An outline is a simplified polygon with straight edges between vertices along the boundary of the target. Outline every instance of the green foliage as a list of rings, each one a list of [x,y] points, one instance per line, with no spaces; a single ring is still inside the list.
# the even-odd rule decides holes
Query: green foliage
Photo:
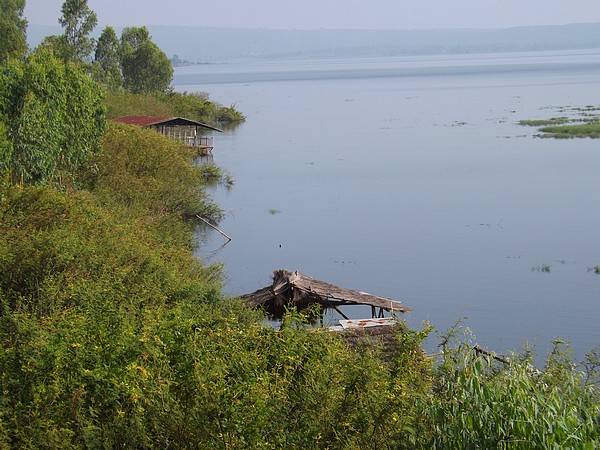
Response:
[[[136,213],[142,216],[160,217],[168,214],[181,220],[198,214],[215,219],[220,218],[221,211],[207,199],[203,188],[206,182],[203,167],[192,165],[192,151],[150,130],[114,123],[102,141],[103,152],[96,162],[99,168],[98,176],[95,182],[95,192],[106,201],[116,202],[128,208],[128,214]]]
[[[216,104],[210,101],[206,93],[170,92],[159,97],[161,98],[172,107],[176,116],[192,118],[201,118],[207,122],[219,124],[229,124],[245,120],[243,115],[232,106],[228,107]]]
[[[588,352],[581,372],[563,342],[557,342],[543,369],[535,368],[530,354],[512,356],[506,363],[473,354],[473,343],[451,330],[444,338],[443,358],[437,367],[421,348],[432,328],[412,332],[401,324],[394,330],[392,346],[381,347],[365,340],[351,346],[343,335],[309,328],[307,316],[289,310],[279,330],[264,325],[262,315],[233,300],[223,300],[221,266],[205,266],[192,256],[191,216],[197,213],[215,219],[222,213],[206,196],[202,187],[222,176],[216,166],[194,167],[191,152],[150,130],[115,124],[106,131],[99,89],[76,64],[59,62],[49,50],[63,46],[64,36],[50,41],[24,63],[11,62],[0,67],[0,448],[313,448],[365,449],[462,448],[596,448],[600,446],[599,349]],[[234,109],[215,106],[203,94],[169,93],[151,95],[112,92],[107,97],[110,114],[181,115],[211,123],[241,120]],[[128,29],[121,38],[131,51],[151,43],[146,29]],[[54,187],[67,177],[88,191]],[[107,31],[106,54],[114,56],[114,37]],[[86,2],[64,2],[82,7]]]
[[[89,36],[97,24],[97,17],[94,11],[90,10],[86,0],[65,0],[62,6],[61,11],[62,15],[59,22],[64,29],[63,35],[65,46],[65,58],[74,61],[89,61],[92,52],[94,47],[94,39]]]
[[[588,268],[588,272],[592,272],[600,275],[600,265],[596,265]]]
[[[9,182],[10,168],[10,161],[12,153],[12,143],[7,137],[7,130],[5,125],[0,120],[0,199],[2,198],[4,189],[8,187]]]
[[[175,117],[174,109],[166,102],[155,95],[139,94],[134,94],[124,91],[110,91],[105,94],[104,102],[107,112],[107,116],[109,119],[131,115],[141,115],[163,117]]]
[[[143,27],[125,27],[122,32],[121,37],[121,45],[123,48],[124,52],[128,52],[133,51],[139,47],[143,43],[151,39],[150,33],[146,27],[142,26]]]
[[[208,123],[224,125],[245,120],[243,115],[232,106],[226,107],[210,101],[206,93],[175,93],[169,87],[173,74],[173,69],[166,55],[153,43],[147,27],[127,27],[122,31],[120,44],[117,40],[115,32],[111,27],[106,27],[98,41],[92,72],[95,80],[108,87],[106,102],[109,119],[129,115],[148,115],[168,117],[177,116]],[[120,90],[123,86],[125,91]]]
[[[215,284],[219,273],[217,268],[204,269],[191,255],[187,248],[164,243],[159,234],[142,219],[124,219],[102,207],[94,197],[84,192],[72,193],[46,188],[33,187],[24,189],[13,188],[2,205],[0,224],[0,290],[4,296],[4,302],[10,309],[40,316],[53,316],[70,307],[86,307],[90,303],[109,300],[115,304],[130,308],[179,301],[183,299],[196,302],[205,299],[214,299],[219,286]]]
[[[566,124],[572,121],[567,117],[561,116],[563,117],[556,117],[548,119],[534,120],[519,120],[518,125],[539,127],[549,125],[555,125]]]
[[[427,448],[523,448],[596,448],[600,443],[600,403],[597,389],[592,384],[586,384],[584,375],[572,361],[568,347],[558,340],[543,370],[539,370],[533,364],[530,355],[521,356],[514,354],[509,363],[504,365],[487,356],[476,356],[472,350],[472,344],[467,340],[458,341],[458,346],[447,346],[436,380],[436,388],[431,402],[423,408],[429,412],[433,426],[430,440],[423,442]]]
[[[76,181],[88,168],[88,160],[99,151],[98,141],[105,128],[105,118],[101,90],[77,65],[58,60],[45,50],[31,56],[23,63],[11,63],[0,67],[0,120],[6,125],[6,139],[11,143],[10,158],[4,157],[8,162],[12,183],[42,183],[53,182],[68,183]]]
[[[566,138],[586,138],[586,137],[595,139],[600,138],[600,121],[595,121],[583,124],[578,124],[558,126],[550,126],[539,128],[542,133],[541,137]]]
[[[164,52],[152,41],[148,31],[145,27],[138,28],[130,27],[123,30],[121,41],[121,65],[125,88],[132,93],[159,93],[164,92],[169,88],[173,75],[173,69],[170,61]]]
[[[203,93],[181,93],[171,92],[167,94],[134,94],[122,91],[116,92],[106,92],[105,101],[108,117],[113,118],[131,115],[148,115],[166,117],[183,117],[214,125],[225,125],[243,121],[243,115],[233,107],[225,107],[208,99],[207,95]]]
[[[24,58],[27,48],[26,35],[27,21],[23,16],[23,12],[25,5],[25,0],[0,0],[0,64],[11,58]]]
[[[39,319],[23,314],[4,315],[0,319],[2,346],[8,350],[0,354],[2,405],[0,412],[2,437],[13,446],[91,447],[253,448],[412,448],[408,445],[397,445],[416,419],[410,407],[415,403],[408,387],[417,373],[408,368],[395,374],[370,351],[361,353],[350,351],[336,335],[288,327],[280,331],[262,326],[257,316],[234,302],[208,306],[180,303],[167,308],[158,306],[130,312],[111,302],[94,302],[84,309],[70,309],[61,315]],[[401,405],[407,406],[401,413],[393,409]]]
[[[577,113],[578,117],[571,118],[565,116],[555,117],[543,120],[523,120],[519,121],[519,125],[532,126],[538,127],[541,134],[536,137],[565,139],[566,138],[600,138],[600,119],[596,113],[600,108],[589,105],[588,106],[575,108],[569,108],[573,113]]]
[[[107,26],[102,32],[97,42],[92,69],[92,72],[95,80],[111,89],[117,89],[122,87],[123,83],[123,78],[120,69],[120,43],[115,31],[112,27]]]
[[[33,49],[33,54],[48,53],[52,54],[56,58],[65,60],[69,59],[65,56],[68,52],[66,48],[66,43],[65,39],[63,35],[59,36],[55,35],[46,35],[43,39],[39,45]]]

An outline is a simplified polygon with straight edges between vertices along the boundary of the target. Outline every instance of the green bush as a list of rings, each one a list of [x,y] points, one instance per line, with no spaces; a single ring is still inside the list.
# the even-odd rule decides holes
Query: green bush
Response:
[[[372,352],[350,351],[335,334],[308,331],[291,326],[279,331],[263,326],[257,316],[234,302],[211,306],[193,305],[184,302],[170,307],[155,306],[132,312],[113,302],[96,302],[84,311],[72,309],[50,318],[36,319],[29,315],[11,313],[0,317],[3,352],[0,356],[2,399],[0,403],[0,429],[5,444],[17,447],[123,447],[228,448],[408,448],[401,439],[418,419],[408,407],[417,403],[408,385],[416,381],[408,368],[396,374]],[[408,408],[402,411],[394,409],[402,405]]]
[[[239,122],[244,120],[244,116],[232,106],[226,107],[210,101],[206,93],[186,93],[170,92],[159,97],[172,106],[176,116],[186,117],[205,122],[224,125]]]
[[[138,127],[119,124],[113,124],[102,140],[102,155],[97,159],[98,175],[93,184],[94,193],[107,202],[115,202],[126,208],[129,215],[137,211],[141,215],[156,217],[170,215],[182,219],[198,214],[214,218],[220,217],[221,210],[207,198],[204,189],[208,181],[205,167],[192,165],[193,153],[187,148],[160,135],[154,131]]]
[[[454,348],[447,349],[437,374],[434,395],[429,403],[422,407],[428,411],[433,425],[430,439],[423,442],[425,448],[487,448],[491,449],[572,448],[592,449],[600,446],[600,408],[598,392],[594,385],[586,382],[586,377],[573,362],[568,349],[561,341],[556,342],[543,370],[538,369],[533,363],[530,355],[520,356],[514,353],[508,363],[503,364],[486,355],[476,356],[468,340],[463,340]]]
[[[48,188],[31,187],[26,189],[13,188],[0,211],[0,290],[4,295],[4,300],[12,309],[42,316],[53,316],[70,307],[85,307],[88,303],[108,299],[115,303],[137,307],[145,305],[168,303],[185,299],[192,301],[213,300],[218,297],[220,272],[217,267],[205,268],[192,257],[188,249],[163,243],[143,219],[124,221],[101,206],[93,196],[86,192],[70,193]]]
[[[108,117],[113,118],[131,115],[144,115],[164,117],[182,117],[214,125],[227,125],[245,120],[244,116],[232,106],[228,107],[223,106],[209,100],[207,95],[203,93],[183,93],[171,92],[164,94],[135,94],[123,91],[113,91],[106,94],[105,101]]]
[[[0,138],[0,173],[7,170],[13,183],[57,183],[65,185],[76,183],[89,167],[88,162],[99,150],[98,142],[105,129],[105,113],[102,103],[102,93],[99,85],[94,83],[79,65],[56,59],[51,53],[43,51],[32,55],[24,62],[10,62],[0,66],[0,122],[6,130],[0,130],[4,136]],[[10,143],[10,146],[3,145],[2,141]]]

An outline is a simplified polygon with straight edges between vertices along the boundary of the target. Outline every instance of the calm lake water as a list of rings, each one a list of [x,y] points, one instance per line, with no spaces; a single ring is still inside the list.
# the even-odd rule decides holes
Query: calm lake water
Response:
[[[581,114],[575,108],[600,104],[600,50],[596,51],[441,56],[348,60],[247,62],[180,67],[174,72],[177,91],[207,91],[212,99],[227,105],[233,104],[247,116],[245,124],[215,136],[214,162],[233,175],[236,184],[230,189],[218,188],[212,195],[227,213],[220,226],[233,240],[222,248],[225,239],[216,232],[200,230],[198,255],[208,262],[224,262],[228,276],[227,293],[237,296],[270,284],[271,271],[280,267],[295,270],[338,285],[400,300],[414,310],[406,318],[410,326],[418,328],[425,319],[442,332],[463,316],[479,344],[499,352],[520,347],[525,339],[543,356],[556,336],[572,342],[578,356],[600,343],[600,276],[587,269],[600,264],[600,140],[559,140],[535,138],[536,129],[517,125],[518,120]],[[348,309],[354,318],[370,316],[370,308]],[[548,264],[551,272],[538,270]]]

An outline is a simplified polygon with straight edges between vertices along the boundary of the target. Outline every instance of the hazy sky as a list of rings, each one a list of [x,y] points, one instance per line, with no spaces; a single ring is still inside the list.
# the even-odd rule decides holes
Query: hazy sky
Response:
[[[526,25],[552,25],[572,23],[600,22],[600,0],[267,0],[219,0],[210,2],[199,0],[88,0],[89,7],[98,14],[100,27],[107,25],[120,26],[135,25],[188,25],[227,27],[295,29],[335,28],[380,29],[474,28],[503,28]],[[31,24],[57,25],[63,0],[26,0],[25,14]]]

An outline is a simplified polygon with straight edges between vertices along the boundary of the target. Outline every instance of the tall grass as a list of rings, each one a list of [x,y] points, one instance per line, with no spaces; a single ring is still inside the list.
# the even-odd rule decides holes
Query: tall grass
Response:
[[[555,341],[553,349],[542,369],[535,367],[530,354],[512,354],[508,363],[501,363],[489,356],[477,356],[472,350],[472,342],[465,338],[448,350],[437,370],[436,383],[431,402],[423,407],[429,412],[432,424],[432,436],[424,443],[431,448],[517,448],[522,449],[541,448],[596,448],[600,443],[600,399],[598,389],[573,361],[569,347],[561,341]],[[588,367],[592,371],[597,369]]]
[[[587,116],[583,118],[555,117],[549,119],[533,120],[519,120],[519,125],[538,127],[540,132],[539,137],[564,139],[567,138],[600,138],[600,120],[595,113],[590,113],[587,111],[596,111],[597,108],[590,106],[584,108],[575,108],[574,110],[579,112],[586,111]]]
[[[105,101],[108,119],[130,115],[143,115],[167,117],[179,116],[215,125],[224,126],[238,122],[243,121],[244,117],[233,105],[229,107],[210,101],[206,93],[184,93],[172,92],[165,94],[152,95],[148,94],[135,94],[123,91],[106,92]]]
[[[600,137],[600,122],[596,121],[592,123],[555,126],[550,126],[542,127],[539,131],[543,133],[541,137],[566,138],[584,138],[586,137],[595,139]]]

